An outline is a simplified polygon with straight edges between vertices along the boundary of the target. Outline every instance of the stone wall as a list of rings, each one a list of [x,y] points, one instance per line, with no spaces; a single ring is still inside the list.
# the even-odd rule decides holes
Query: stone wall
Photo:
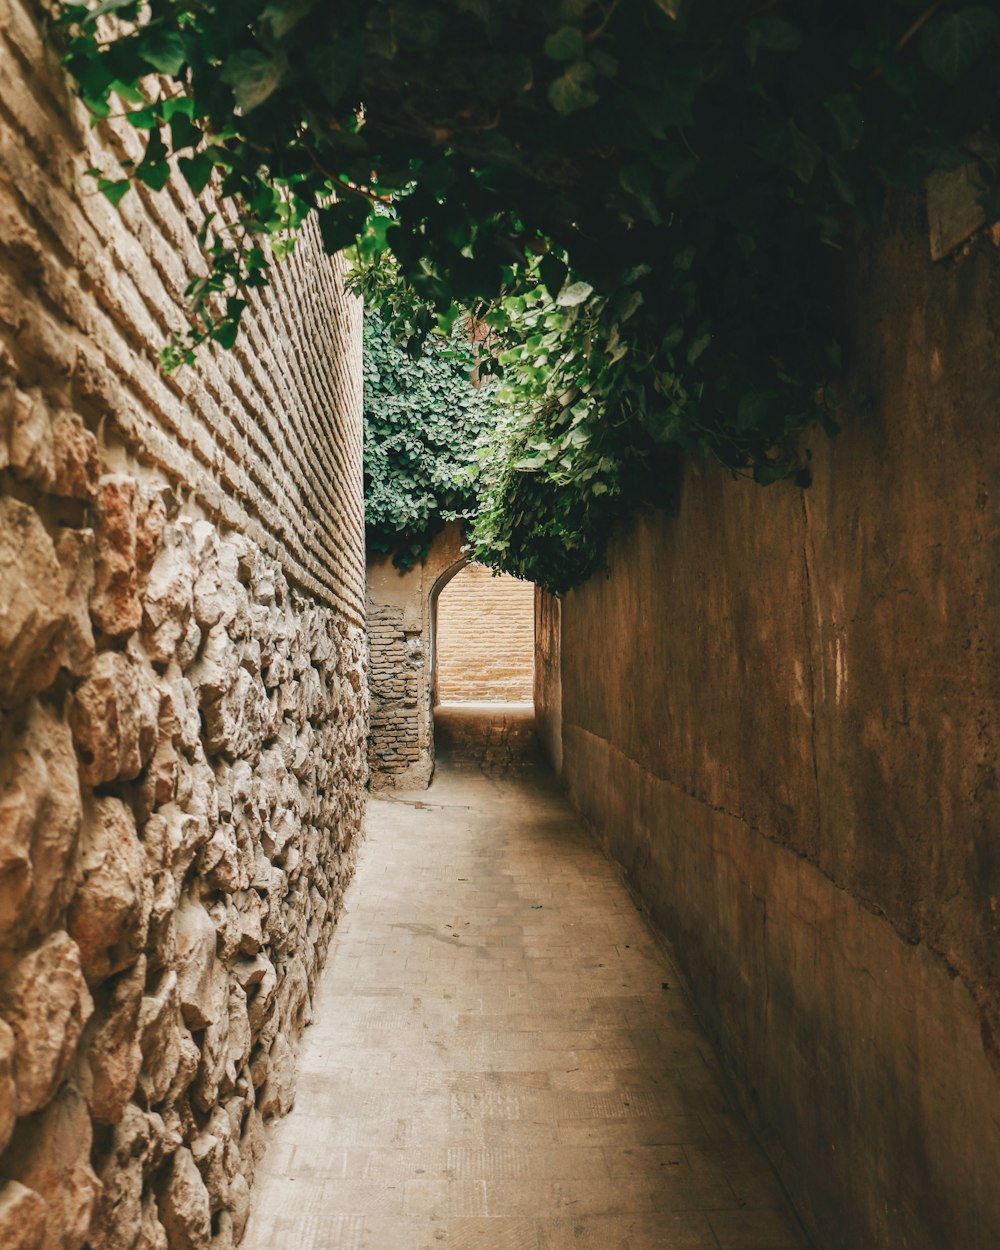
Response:
[[[815,482],[806,492],[782,484],[762,490],[702,466],[686,473],[678,517],[640,517],[613,542],[607,571],[557,604],[543,603],[539,633],[546,658],[538,666],[543,739],[562,748],[564,781],[672,943],[704,1019],[713,1031],[746,1107],[822,1250],[990,1250],[1000,1244],[1000,858],[998,847],[1000,452],[995,410],[1000,387],[1000,257],[987,239],[959,261],[931,264],[920,206],[902,206],[885,243],[853,257],[847,301],[856,355],[846,393],[875,397],[869,411],[846,412],[840,437],[806,439]]]
[[[531,701],[533,689],[534,614],[534,585],[508,575],[494,576],[491,570],[479,565],[467,565],[442,589],[437,607],[435,683],[436,702],[467,701]]]
[[[155,351],[182,320],[182,287],[202,266],[194,238],[205,209],[179,183],[160,196],[130,191],[119,216],[82,177],[87,166],[108,167],[133,139],[88,128],[26,6],[0,0],[0,545],[0,1245],[18,1250],[226,1250],[241,1238],[265,1121],[287,1109],[294,1095],[294,1050],[355,853],[366,781],[359,313],[311,234],[252,309],[251,324],[235,353],[205,352],[197,367],[164,378]]]
[[[436,604],[442,587],[466,564],[459,524],[451,523],[435,537],[426,558],[403,572],[395,567],[390,557],[376,556],[369,559],[367,574],[367,612],[369,644],[370,729],[368,755],[373,788],[424,789],[430,784],[434,771],[433,672]]]

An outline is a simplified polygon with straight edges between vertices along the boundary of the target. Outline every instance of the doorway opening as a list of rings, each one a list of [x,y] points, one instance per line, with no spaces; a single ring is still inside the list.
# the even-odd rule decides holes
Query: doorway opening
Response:
[[[497,576],[488,568],[466,561],[440,580],[433,608],[433,704],[504,703],[531,704],[533,699],[534,659],[534,585],[505,574]]]

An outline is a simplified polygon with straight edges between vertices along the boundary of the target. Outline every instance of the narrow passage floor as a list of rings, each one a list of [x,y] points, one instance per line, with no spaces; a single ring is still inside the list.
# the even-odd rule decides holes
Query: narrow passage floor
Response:
[[[451,708],[438,716],[439,770],[431,790],[371,801],[366,842],[301,1050],[296,1107],[272,1132],[255,1187],[254,1211],[244,1245],[251,1250],[803,1250],[806,1244],[771,1170],[723,1090],[716,1061],[669,966],[618,878],[534,755],[530,710]]]

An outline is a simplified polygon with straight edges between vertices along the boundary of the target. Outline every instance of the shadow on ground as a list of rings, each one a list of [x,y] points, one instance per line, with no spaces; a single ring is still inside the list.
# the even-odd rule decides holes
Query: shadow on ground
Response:
[[[300,1056],[297,1106],[274,1129],[258,1177],[247,1250],[805,1250],[806,1245],[774,1175],[727,1096],[715,1058],[689,1008],[674,969],[642,920],[614,870],[581,825],[539,757],[529,708],[463,706],[438,710],[438,773],[429,791],[383,796],[369,803],[368,834]]]

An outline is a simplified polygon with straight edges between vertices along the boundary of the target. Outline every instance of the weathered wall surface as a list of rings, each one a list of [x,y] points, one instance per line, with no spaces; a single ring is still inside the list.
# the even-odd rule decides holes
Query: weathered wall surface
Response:
[[[467,565],[445,586],[438,599],[436,633],[436,702],[465,701],[531,701],[533,690],[534,612],[534,585],[508,575],[493,576],[491,570],[479,565]]]
[[[1000,384],[1000,257],[987,241],[958,264],[931,265],[922,220],[914,213],[878,248],[856,258],[851,315],[857,353],[850,389],[876,397],[870,412],[851,417],[838,440],[811,439],[813,487],[759,489],[709,469],[688,471],[678,518],[640,518],[612,544],[608,570],[561,602],[561,658],[544,628],[538,670],[545,740],[561,737],[563,775],[574,802],[590,817],[670,939],[764,1139],[823,1250],[987,1250],[1000,1244],[1000,903],[998,724],[1000,609],[1000,445],[995,414]],[[561,696],[561,735],[551,733]]]
[[[363,798],[365,728],[359,314],[311,237],[253,307],[252,325],[234,354],[211,353],[170,380],[159,373],[154,353],[181,319],[182,287],[201,266],[194,240],[203,210],[180,185],[161,197],[130,192],[119,214],[88,188],[81,171],[113,161],[72,100],[28,10],[15,0],[0,0],[0,522],[0,1246],[28,1250],[227,1249],[241,1237],[265,1119],[285,1111],[294,1095],[294,1043],[309,1014],[312,988],[350,870]]]
[[[436,536],[425,559],[404,572],[396,568],[389,557],[375,556],[367,564],[367,619],[369,642],[370,733],[367,744],[372,788],[422,789],[430,784],[434,771],[433,678],[434,637],[437,597],[447,581],[466,565],[459,524],[451,523]]]
[[[562,701],[560,653],[561,649],[561,600],[536,588],[535,593],[535,657],[533,698],[535,713],[535,729],[544,751],[557,773],[561,773],[563,765],[562,734]]]

